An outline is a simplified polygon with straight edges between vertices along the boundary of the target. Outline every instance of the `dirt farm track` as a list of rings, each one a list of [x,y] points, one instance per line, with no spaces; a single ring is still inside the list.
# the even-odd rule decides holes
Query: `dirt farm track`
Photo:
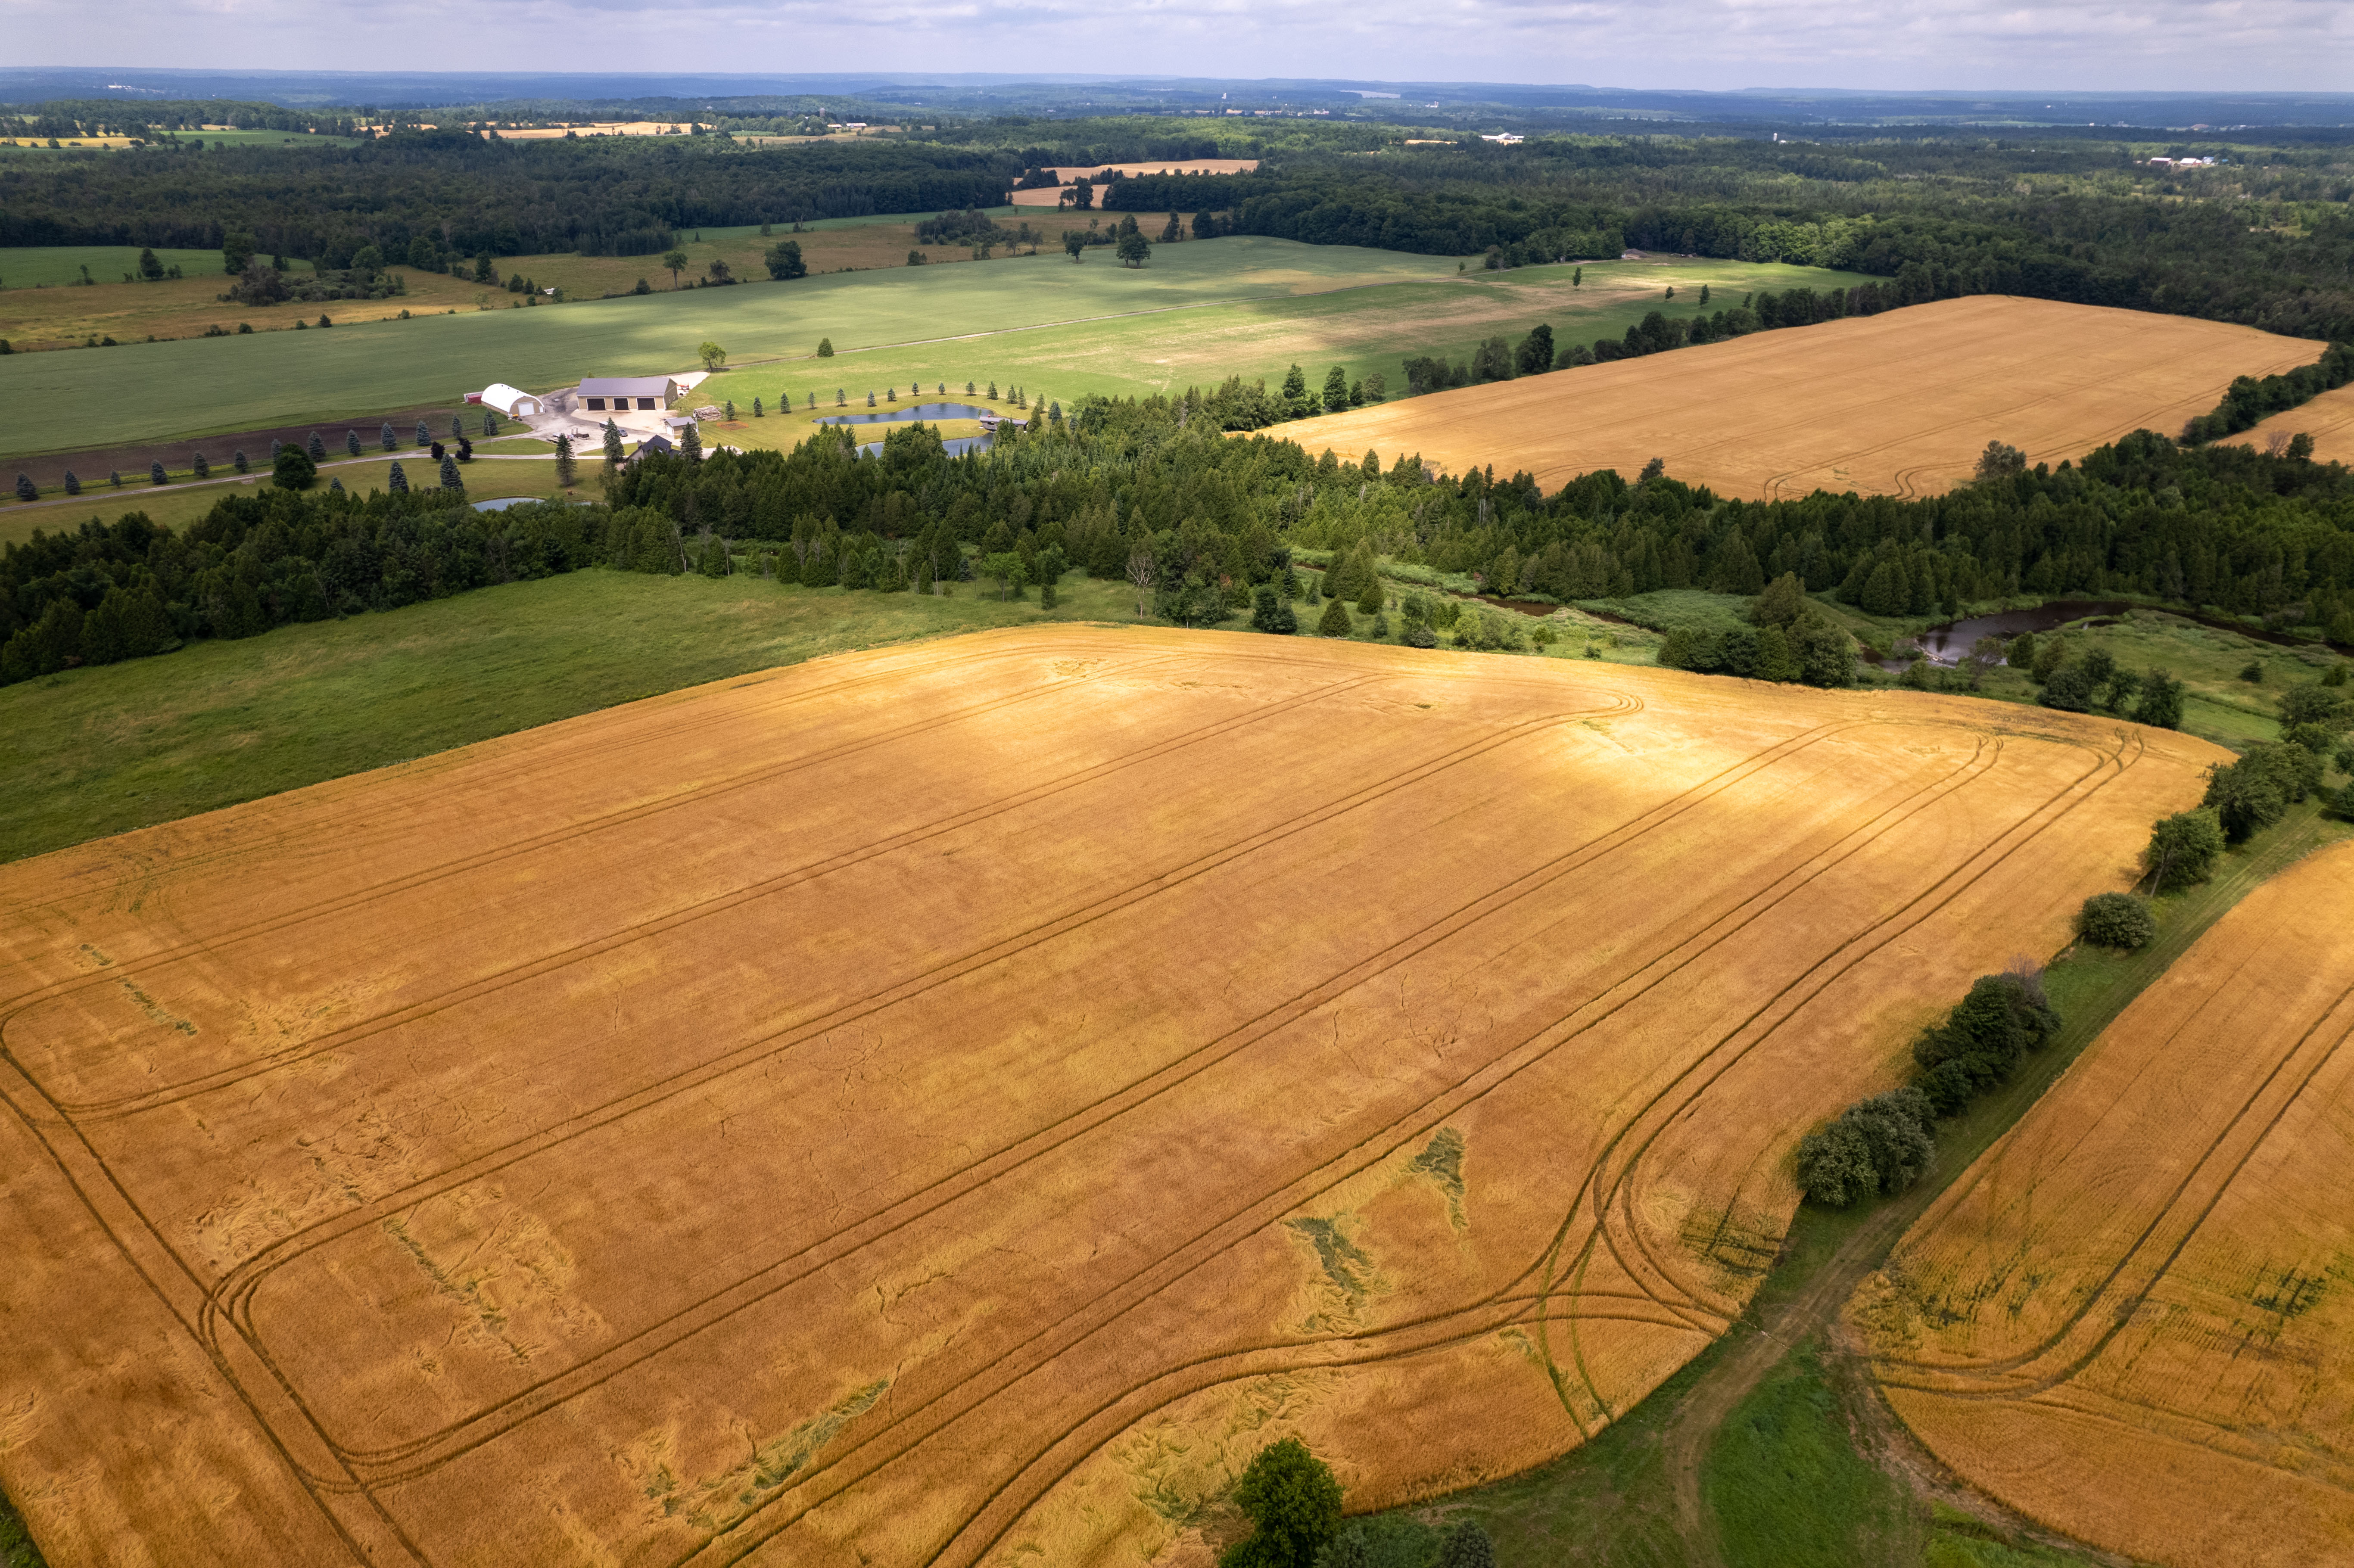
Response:
[[[2126,885],[2151,819],[2193,802],[2214,747],[2133,726],[1906,693],[1829,694],[1600,664],[1103,626],[997,633],[822,661],[642,702],[437,757],[1,868],[0,1478],[55,1563],[822,1564],[1206,1563],[1229,1478],[1267,1440],[1296,1432],[1332,1461],[1360,1509],[1516,1470],[1578,1443],[1720,1334],[1754,1289],[1794,1206],[1789,1151],[1813,1121],[1895,1077],[1909,1036],[1987,969],[2058,948],[2084,895]]]

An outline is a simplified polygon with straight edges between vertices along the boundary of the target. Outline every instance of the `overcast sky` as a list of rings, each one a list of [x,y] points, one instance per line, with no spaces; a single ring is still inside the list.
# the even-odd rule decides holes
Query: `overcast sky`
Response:
[[[1872,6],[1799,0],[0,0],[8,64],[211,68],[759,71],[1034,71],[1573,83],[1628,87],[2236,90],[2354,89],[2354,0],[1901,0]]]

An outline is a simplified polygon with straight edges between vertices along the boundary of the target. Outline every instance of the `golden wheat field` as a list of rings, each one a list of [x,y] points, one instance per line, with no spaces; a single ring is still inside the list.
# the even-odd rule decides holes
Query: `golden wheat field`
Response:
[[[1930,1448],[1974,1485],[2070,1535],[2148,1562],[2193,1568],[2225,1563],[2256,1568],[2354,1561],[2354,844],[2341,843],[2313,855],[2248,896],[2128,1008],[2017,1127],[1925,1215],[1850,1308],[1891,1404]]]
[[[2228,441],[2268,450],[2276,443],[2285,449],[2289,440],[2300,432],[2311,435],[2315,442],[2315,461],[2354,463],[2354,385],[2326,391],[2301,407],[2273,414],[2245,433],[2227,438]]]
[[[1734,497],[1772,500],[1823,490],[1910,496],[1940,493],[1967,481],[1989,440],[2021,448],[2031,463],[2074,458],[2141,427],[2173,434],[2190,417],[2211,411],[2234,376],[2272,375],[2315,360],[2324,345],[2231,324],[2010,297],[1976,296],[1422,397],[1284,425],[1278,432],[1312,450],[1379,451],[1385,466],[1415,452],[1441,471],[1527,470],[1549,490],[1586,472],[1609,467],[1630,478],[1655,456],[1673,477]]]
[[[2151,819],[2195,800],[2213,747],[2173,734],[1938,695],[1810,692],[1627,666],[1106,626],[1023,630],[826,660],[634,704],[408,764],[0,868],[0,1480],[60,1568],[144,1552],[154,1563],[1198,1564],[1234,1525],[1221,1496],[1258,1446],[1295,1433],[1331,1460],[1359,1509],[1515,1471],[1579,1443],[1721,1333],[1756,1286],[1795,1204],[1789,1154],[1809,1124],[1898,1075],[1909,1037],[1988,969],[2059,946],[2084,895],[2126,884]]]

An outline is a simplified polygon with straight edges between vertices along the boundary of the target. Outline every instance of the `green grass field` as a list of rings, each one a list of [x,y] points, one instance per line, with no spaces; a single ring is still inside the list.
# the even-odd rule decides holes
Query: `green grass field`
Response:
[[[83,264],[99,284],[120,284],[125,273],[136,274],[141,248],[134,246],[58,246],[0,249],[0,291],[78,284]],[[178,265],[186,276],[223,276],[222,288],[227,288],[222,252],[217,249],[157,249],[157,260],[166,268]],[[7,302],[0,298],[0,337],[10,336]],[[311,263],[290,260],[289,267],[308,271]]]
[[[895,383],[999,381],[1057,398],[1167,390],[1237,375],[1278,378],[1294,360],[1320,371],[1334,361],[1401,379],[1397,359],[1412,352],[1466,353],[1479,338],[1550,321],[1562,340],[1618,333],[1660,302],[1660,269],[1617,263],[1586,267],[1585,287],[1573,290],[1563,267],[1458,278],[1449,259],[1238,237],[1157,248],[1149,268],[1127,270],[1098,250],[1076,266],[1059,253],[976,265],[896,269],[588,302],[534,311],[496,310],[349,324],[329,333],[266,334],[0,357],[0,396],[16,414],[0,431],[0,457],[337,418],[451,399],[495,380],[542,389],[589,376],[673,372],[690,367],[702,340],[723,344],[738,366],[705,387],[706,399],[846,389],[855,397]],[[1682,308],[1703,281],[1732,290],[1853,281],[1848,275],[1778,266],[1696,262],[1673,270]],[[149,387],[199,385],[203,398],[157,398]],[[827,361],[813,357],[821,336],[842,351]]]
[[[391,612],[283,628],[249,640],[202,642],[153,658],[58,674],[0,689],[0,728],[12,741],[0,754],[0,860],[10,860],[411,758],[682,687],[830,653],[1039,620],[1129,620],[1134,599],[1123,586],[1068,578],[1056,610],[1041,610],[1036,597],[1002,603],[983,584],[961,585],[951,599],[787,588],[754,577],[663,577],[595,569],[483,589]]]
[[[89,519],[111,522],[129,512],[143,512],[154,524],[182,529],[204,516],[223,496],[266,482],[266,473],[239,481],[225,460],[217,463],[212,480],[196,482],[183,472],[161,488],[150,484],[143,474],[128,475],[121,491],[98,482],[72,501],[16,506],[0,512],[0,545],[25,542],[37,530],[51,533],[74,530]],[[552,496],[565,493],[556,481],[556,468],[545,444],[534,441],[519,449],[522,454],[537,446],[540,455],[523,461],[481,461],[460,466],[469,498],[475,501],[514,496]],[[336,479],[355,494],[387,488],[391,463],[398,460],[412,488],[431,488],[439,484],[439,467],[426,451],[412,449],[393,459],[376,454],[353,461],[337,453],[322,468],[316,489]],[[568,493],[577,500],[601,501],[601,462],[594,450],[578,462],[578,482]]]

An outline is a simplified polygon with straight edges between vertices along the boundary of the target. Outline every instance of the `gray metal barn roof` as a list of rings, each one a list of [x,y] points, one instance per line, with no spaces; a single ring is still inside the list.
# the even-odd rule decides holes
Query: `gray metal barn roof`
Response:
[[[667,397],[674,391],[675,382],[669,376],[642,376],[638,377],[586,377],[579,385],[578,392],[581,397]]]

